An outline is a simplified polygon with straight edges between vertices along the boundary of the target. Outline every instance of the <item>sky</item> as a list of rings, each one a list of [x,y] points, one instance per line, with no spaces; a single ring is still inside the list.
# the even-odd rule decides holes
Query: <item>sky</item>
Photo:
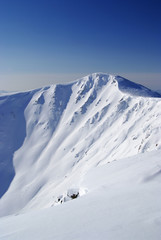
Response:
[[[64,0],[0,0],[0,90],[8,90],[10,91],[30,89],[52,84],[72,81],[88,74],[95,72],[102,72],[112,74],[120,75],[134,81],[145,85],[153,89],[161,89],[161,0],[146,1],[144,0],[123,0]]]

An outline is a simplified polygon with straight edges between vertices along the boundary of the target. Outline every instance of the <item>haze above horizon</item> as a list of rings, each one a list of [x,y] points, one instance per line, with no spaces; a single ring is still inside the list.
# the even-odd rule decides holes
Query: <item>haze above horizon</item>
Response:
[[[37,1],[35,0],[21,1],[1,0],[0,5],[0,90],[24,90],[39,87],[53,83],[72,81],[87,74],[94,72],[105,72],[120,75],[154,89],[161,89],[161,47],[160,43],[161,37],[161,19],[160,15],[161,7],[161,3],[159,0],[149,1],[111,1],[113,0],[105,1],[99,0],[88,1],[58,0],[60,1],[42,0]]]

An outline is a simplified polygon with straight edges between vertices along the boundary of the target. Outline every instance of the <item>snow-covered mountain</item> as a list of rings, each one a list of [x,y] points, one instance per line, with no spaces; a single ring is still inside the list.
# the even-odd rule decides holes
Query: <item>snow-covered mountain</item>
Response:
[[[106,188],[107,182],[115,181],[109,176],[115,175],[114,170],[110,173],[111,165],[110,163],[119,160],[122,171],[126,175],[126,168],[129,179],[132,172],[128,173],[128,161],[126,159],[125,170],[120,159],[125,159],[140,154],[153,151],[157,151],[157,160],[155,161],[158,165],[158,158],[161,148],[161,95],[142,86],[134,83],[119,76],[96,73],[85,77],[75,82],[64,85],[55,85],[23,93],[7,94],[0,97],[0,180],[1,184],[0,189],[0,216],[4,216],[12,214],[25,213],[32,209],[50,208],[52,206],[65,202],[82,195],[90,196],[90,201],[93,201],[90,194],[88,194],[93,188],[92,184],[98,187],[100,183]],[[141,165],[138,160],[132,160],[139,163],[134,169]],[[134,173],[135,179],[138,177],[138,173]],[[121,179],[118,172],[118,182]],[[69,209],[73,208],[70,202]],[[100,180],[95,182],[95,177]],[[146,189],[141,189],[145,193]],[[89,239],[99,239],[93,237]],[[143,164],[141,169],[144,171]]]
[[[73,83],[65,85],[56,85],[24,93],[2,96],[0,99],[0,179],[2,184],[0,190],[1,197],[0,206],[0,215],[12,214],[23,209],[51,207],[56,201],[58,196],[62,194],[71,187],[80,187],[83,175],[92,167],[137,154],[161,148],[161,102],[160,95],[142,86],[129,81],[121,77],[102,74],[92,74]]]

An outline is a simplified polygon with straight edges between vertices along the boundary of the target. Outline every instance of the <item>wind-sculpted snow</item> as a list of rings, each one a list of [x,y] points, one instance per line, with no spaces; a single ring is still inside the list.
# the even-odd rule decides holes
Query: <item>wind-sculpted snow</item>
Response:
[[[160,94],[149,89],[139,84],[137,84],[121,77],[120,76],[116,76],[115,78],[118,83],[118,86],[120,90],[126,93],[130,93],[130,94],[135,96],[152,97],[161,97],[161,95]]]
[[[117,76],[96,73],[85,77],[73,83],[65,85],[55,85],[26,93],[12,94],[0,97],[0,121],[1,133],[0,137],[1,175],[1,187],[0,214],[2,216],[9,214],[26,211],[33,208],[42,208],[57,205],[57,200],[59,196],[66,196],[65,193],[70,189],[82,189],[81,184],[83,180],[83,176],[92,168],[101,165],[123,158],[150,151],[161,149],[161,100],[160,95],[144,87]]]

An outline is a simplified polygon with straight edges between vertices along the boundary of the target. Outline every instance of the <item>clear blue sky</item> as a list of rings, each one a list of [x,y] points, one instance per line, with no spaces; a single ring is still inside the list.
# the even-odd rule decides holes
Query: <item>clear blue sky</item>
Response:
[[[108,0],[104,1],[100,0],[30,0],[0,0],[0,89],[7,89],[11,90],[15,88],[19,89],[36,87],[42,84],[45,85],[52,81],[72,80],[82,75],[94,72],[103,72],[119,74],[143,83],[148,86],[155,85],[161,89],[161,0],[155,0],[151,1],[147,0],[134,1],[124,0]]]

